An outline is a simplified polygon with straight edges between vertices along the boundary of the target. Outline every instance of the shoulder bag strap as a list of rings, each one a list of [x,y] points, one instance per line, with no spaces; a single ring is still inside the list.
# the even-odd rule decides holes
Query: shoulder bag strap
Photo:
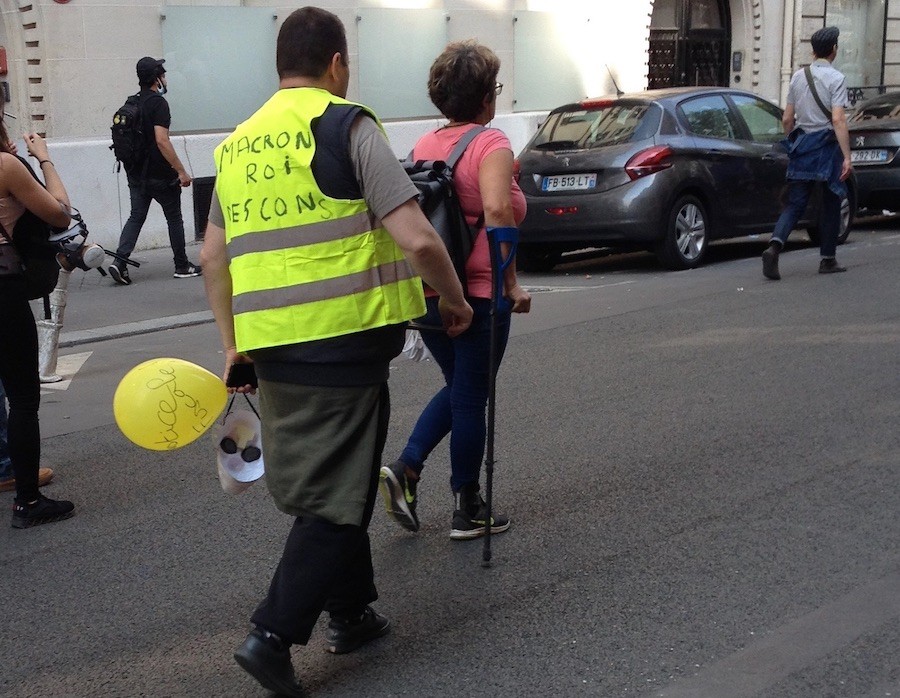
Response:
[[[460,159],[471,142],[481,133],[487,129],[483,126],[476,126],[465,133],[458,142],[453,150],[445,161],[448,167],[452,170]]]
[[[486,130],[485,126],[477,126],[464,134],[448,157],[444,162],[451,170],[461,157],[468,146],[478,134]],[[414,157],[414,149],[409,152],[406,158],[407,161],[413,161]]]
[[[487,130],[486,127],[480,125],[471,129],[463,135],[446,161],[448,168],[452,172],[455,166],[473,140],[481,133]],[[485,217],[483,212],[477,219],[475,226],[475,231],[479,230],[484,224]]]
[[[810,66],[806,66],[804,70],[812,95],[825,116],[830,120],[832,116],[831,112],[824,104],[817,90]]]

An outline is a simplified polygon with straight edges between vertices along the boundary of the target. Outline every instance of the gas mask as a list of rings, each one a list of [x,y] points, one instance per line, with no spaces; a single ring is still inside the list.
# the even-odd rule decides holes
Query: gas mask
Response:
[[[51,235],[49,241],[55,245],[59,251],[56,256],[57,261],[62,269],[70,272],[77,268],[87,271],[101,267],[106,251],[99,245],[87,242],[88,230],[80,214],[76,209],[71,209],[71,216],[73,224],[69,229]]]

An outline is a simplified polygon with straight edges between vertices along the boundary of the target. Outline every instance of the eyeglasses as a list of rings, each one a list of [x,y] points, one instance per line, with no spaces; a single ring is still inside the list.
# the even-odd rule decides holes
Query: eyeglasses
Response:
[[[503,87],[503,83],[497,82],[496,82],[494,90],[495,94],[498,95],[502,93]]]

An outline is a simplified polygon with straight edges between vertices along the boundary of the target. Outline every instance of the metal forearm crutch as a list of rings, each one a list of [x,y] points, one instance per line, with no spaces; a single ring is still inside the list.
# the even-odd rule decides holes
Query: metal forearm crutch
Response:
[[[514,259],[518,240],[518,229],[514,227],[487,227],[486,231],[490,255],[492,278],[492,285],[490,315],[489,366],[489,389],[487,409],[487,425],[485,467],[485,506],[486,523],[482,565],[489,568],[491,559],[492,499],[494,460],[494,441],[496,402],[496,387],[498,332],[498,313],[502,310],[507,312],[509,304],[503,293],[505,272]],[[504,257],[501,243],[509,243],[508,254]]]

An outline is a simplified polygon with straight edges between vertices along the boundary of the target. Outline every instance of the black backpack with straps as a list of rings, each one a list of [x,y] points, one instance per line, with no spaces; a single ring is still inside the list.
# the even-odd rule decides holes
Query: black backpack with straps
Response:
[[[453,170],[468,146],[486,127],[479,126],[469,130],[462,137],[446,160],[414,160],[412,151],[401,163],[418,191],[418,204],[445,244],[464,290],[466,286],[465,266],[473,247],[475,235],[483,220],[483,215],[473,229],[466,220],[453,184]]]
[[[145,167],[148,160],[148,150],[143,129],[142,104],[139,93],[128,97],[125,102],[113,115],[111,129],[112,143],[110,147],[114,154],[118,164],[117,171],[123,166],[128,174],[140,175],[141,169]]]

